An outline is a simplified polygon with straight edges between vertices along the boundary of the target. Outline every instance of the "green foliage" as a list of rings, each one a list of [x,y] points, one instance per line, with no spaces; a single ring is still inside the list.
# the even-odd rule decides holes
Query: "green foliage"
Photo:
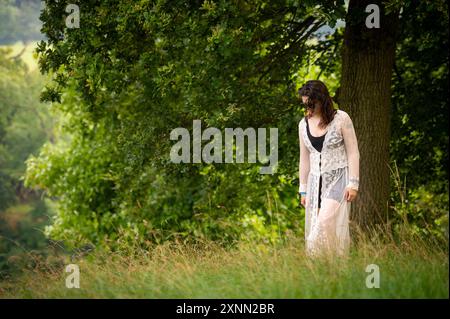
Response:
[[[11,58],[11,50],[7,48],[0,48],[0,99],[1,103],[0,114],[0,172],[5,183],[2,184],[4,188],[10,181],[16,187],[25,169],[25,161],[29,154],[37,151],[43,143],[51,138],[52,134],[51,126],[52,122],[48,111],[43,104],[39,104],[38,97],[43,85],[43,79],[38,72],[29,72],[25,64],[19,59],[15,59]],[[7,193],[6,189],[2,194]]]
[[[406,224],[406,229],[414,236],[419,236],[434,240],[439,244],[444,246],[448,246],[449,227],[448,220],[449,208],[448,183],[443,185],[447,188],[442,191],[443,182],[439,180],[435,180],[415,188],[408,187],[406,180],[402,181],[396,163],[394,163],[395,170],[393,170],[392,187],[394,189],[391,200],[393,213],[391,222],[396,231],[395,233],[399,233],[398,229]]]
[[[260,1],[250,4],[241,2],[143,1],[76,1],[82,13],[79,29],[66,29],[64,22],[66,2],[48,0],[41,17],[48,41],[42,41],[38,47],[40,70],[54,78],[41,95],[42,100],[51,101],[60,121],[58,137],[28,161],[27,185],[39,187],[57,201],[56,214],[46,234],[74,245],[90,243],[113,247],[117,244],[150,241],[160,242],[172,238],[207,238],[231,243],[239,239],[277,242],[291,229],[302,234],[302,209],[297,208],[298,166],[298,121],[302,115],[294,89],[308,79],[321,77],[338,96],[343,29],[317,40],[318,31],[326,24],[331,25],[344,16],[343,1]],[[398,77],[394,79],[392,159],[400,162],[400,176],[408,176],[410,196],[420,202],[429,196],[417,188],[432,179],[443,181],[448,169],[448,136],[438,130],[448,128],[448,118],[444,117],[448,59],[438,52],[442,44],[447,45],[448,29],[443,18],[441,25],[429,22],[442,16],[442,5],[423,10],[423,4],[408,2],[405,6],[396,64]],[[279,131],[279,162],[277,174],[268,176],[258,174],[259,165],[237,164],[174,164],[169,162],[170,131],[177,127],[192,128],[192,119],[201,119],[204,126],[222,129],[229,127],[277,127]],[[425,227],[417,218],[425,210],[403,205],[398,211],[408,209],[416,227]],[[448,192],[445,182],[439,182],[432,196]],[[433,216],[442,217],[443,206],[434,206]],[[430,99],[430,91],[435,103],[432,108],[422,108]],[[416,22],[431,32],[427,35],[415,26]]]
[[[448,112],[448,82],[449,56],[443,52],[448,52],[449,27],[448,22],[448,10],[442,1],[407,1],[403,9],[401,23],[400,42],[397,49],[393,80],[393,103],[392,138],[390,147],[392,159],[396,160],[401,176],[407,178],[409,188],[415,188],[432,183],[438,193],[448,192],[448,175],[449,171],[448,136],[449,121]],[[441,181],[440,186],[437,190],[435,181]]]
[[[392,191],[393,222],[405,222],[410,225],[410,231],[429,237],[435,238],[448,245],[448,214],[449,210],[448,195],[448,169],[449,165],[448,144],[448,71],[449,63],[447,54],[449,33],[448,20],[448,9],[442,1],[407,1],[403,7],[401,25],[394,69],[392,102],[393,100],[392,135],[390,149],[395,173],[392,179]]]
[[[287,229],[298,227],[301,211],[296,206],[298,145],[297,124],[301,115],[291,74],[302,63],[305,52],[310,48],[306,40],[325,23],[340,16],[343,3],[326,2],[322,10],[314,10],[312,5],[290,2],[260,2],[252,4],[237,2],[203,2],[179,1],[169,4],[164,1],[139,1],[132,5],[127,1],[106,1],[95,2],[79,2],[81,13],[80,29],[64,29],[65,2],[48,1],[41,17],[48,42],[41,42],[38,48],[41,71],[52,72],[54,81],[42,94],[43,99],[62,103],[54,105],[63,115],[65,136],[55,145],[47,145],[39,156],[28,161],[27,183],[44,189],[58,200],[57,214],[48,232],[52,237],[74,243],[90,242],[115,245],[118,241],[147,240],[160,241],[174,236],[219,239],[230,242],[253,232],[263,240],[277,241]],[[177,127],[192,128],[192,119],[200,119],[205,126],[213,126],[222,130],[226,127],[278,127],[281,138],[279,171],[271,177],[258,174],[258,165],[238,165],[174,164],[169,162],[170,131]],[[267,209],[269,198],[276,200],[280,207]]]
[[[19,255],[25,256],[29,250],[39,250],[44,248],[47,242],[42,232],[44,226],[48,221],[46,216],[49,212],[45,204],[40,198],[39,194],[23,186],[22,177],[25,171],[25,161],[29,155],[37,152],[44,142],[52,138],[52,122],[48,111],[45,105],[39,103],[39,93],[43,86],[44,78],[36,71],[29,71],[21,59],[12,57],[10,48],[1,46],[0,51],[0,278],[12,271],[9,259]]]
[[[13,204],[15,200],[14,185],[14,180],[8,175],[0,171],[0,211],[4,210],[12,204]]]
[[[12,275],[18,275],[26,265],[31,265],[34,261],[34,257],[44,256],[50,253],[47,248],[48,243],[43,232],[44,227],[48,224],[48,220],[47,216],[50,212],[45,202],[39,199],[33,199],[24,204],[18,204],[10,207],[0,212],[0,281]]]

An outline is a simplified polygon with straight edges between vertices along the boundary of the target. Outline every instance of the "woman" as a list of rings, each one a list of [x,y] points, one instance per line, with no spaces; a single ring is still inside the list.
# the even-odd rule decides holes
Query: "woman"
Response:
[[[357,140],[352,121],[347,113],[333,108],[333,103],[325,84],[320,81],[314,80],[308,82],[298,91],[303,103],[306,107],[307,114],[299,123],[300,160],[299,167],[299,193],[301,197],[301,203],[305,208],[305,232],[307,252],[314,254],[320,252],[344,254],[348,251],[350,241],[349,230],[349,216],[351,203],[357,197],[359,182],[359,153]]]

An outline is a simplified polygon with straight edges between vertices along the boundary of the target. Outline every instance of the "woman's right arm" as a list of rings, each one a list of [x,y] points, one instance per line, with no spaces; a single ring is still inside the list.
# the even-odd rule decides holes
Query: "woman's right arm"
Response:
[[[306,146],[302,137],[301,122],[299,124],[299,140],[300,150],[299,171],[299,193],[302,192],[306,192],[307,182],[308,175],[310,170],[310,156],[309,151]]]

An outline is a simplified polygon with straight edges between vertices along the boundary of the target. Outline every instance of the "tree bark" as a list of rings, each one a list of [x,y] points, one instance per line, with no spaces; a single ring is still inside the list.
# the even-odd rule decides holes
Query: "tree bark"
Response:
[[[390,190],[389,149],[391,113],[391,79],[395,53],[396,32],[398,27],[398,11],[386,15],[381,1],[367,0],[350,0],[348,9],[342,54],[342,78],[337,102],[344,111],[348,112],[353,121],[358,140],[360,155],[360,184],[358,198],[352,204],[351,219],[363,228],[386,220]],[[377,4],[380,9],[380,28],[368,28],[365,21],[368,14],[365,10],[368,4]]]

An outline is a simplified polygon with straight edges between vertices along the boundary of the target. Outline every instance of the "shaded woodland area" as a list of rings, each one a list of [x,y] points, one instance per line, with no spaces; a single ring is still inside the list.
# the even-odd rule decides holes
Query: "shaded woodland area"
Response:
[[[232,1],[228,2],[196,1],[72,1],[80,6],[80,28],[68,29],[65,23],[67,2],[46,0],[45,9],[40,13],[40,1],[20,1],[0,0],[0,277],[9,278],[27,266],[30,254],[41,260],[50,257],[57,248],[71,255],[86,250],[120,251],[124,247],[141,247],[173,241],[190,242],[209,240],[230,247],[241,242],[273,244],[286,241],[290,235],[303,236],[304,212],[298,205],[298,123],[304,112],[296,94],[297,88],[310,79],[319,79],[326,83],[334,97],[335,106],[349,113],[355,126],[361,153],[361,193],[352,208],[352,226],[369,231],[377,227],[387,228],[395,239],[403,238],[405,225],[410,236],[430,240],[442,250],[448,247],[448,7],[445,1],[350,1],[347,8],[344,1]],[[170,131],[177,127],[191,128],[194,119],[221,130],[227,127],[277,127],[279,131],[279,160],[276,174],[259,175],[260,164],[175,164],[170,162]],[[380,5],[382,28],[367,30],[365,7],[371,3]]]

